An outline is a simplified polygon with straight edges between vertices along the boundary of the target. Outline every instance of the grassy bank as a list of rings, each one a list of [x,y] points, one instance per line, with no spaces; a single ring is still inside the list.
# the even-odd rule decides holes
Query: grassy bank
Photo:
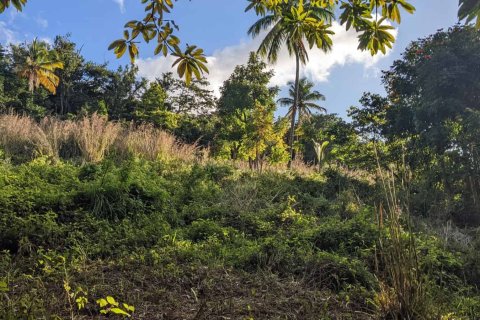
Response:
[[[122,317],[118,308],[138,319],[374,319],[410,313],[417,318],[472,319],[479,312],[480,302],[475,289],[475,271],[466,269],[467,255],[446,245],[437,237],[421,232],[409,233],[402,227],[391,224],[386,210],[380,222],[374,204],[382,200],[382,193],[373,180],[332,168],[322,174],[269,171],[261,174],[207,161],[199,163],[176,160],[142,160],[132,154],[130,159],[107,158],[97,163],[78,164],[42,157],[18,165],[4,159],[0,165],[0,275],[1,291],[0,308],[5,319],[53,319],[57,318],[88,319],[102,317],[102,311],[114,317]],[[401,271],[403,260],[393,267],[390,253],[395,249],[401,254],[415,250],[419,277],[414,278]],[[398,305],[401,294],[409,296],[410,306]],[[108,297],[113,297],[119,308],[103,302]],[[398,236],[397,241],[392,241],[392,229]]]

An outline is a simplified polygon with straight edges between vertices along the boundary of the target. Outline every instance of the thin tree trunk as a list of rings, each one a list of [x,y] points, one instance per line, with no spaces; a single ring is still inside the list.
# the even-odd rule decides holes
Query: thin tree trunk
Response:
[[[64,87],[63,82],[60,87],[61,92],[60,93],[60,115],[63,115],[64,113],[64,99],[65,95],[64,91]]]
[[[34,103],[34,89],[33,89],[31,90],[30,91],[30,100],[31,106],[33,109]]]
[[[299,87],[300,65],[300,58],[298,52],[295,52],[296,64],[295,90],[294,102],[293,104],[291,118],[290,139],[289,138],[290,158],[288,164],[288,169],[292,169],[292,162],[294,159],[294,148],[295,128],[296,116],[298,104],[299,92]]]

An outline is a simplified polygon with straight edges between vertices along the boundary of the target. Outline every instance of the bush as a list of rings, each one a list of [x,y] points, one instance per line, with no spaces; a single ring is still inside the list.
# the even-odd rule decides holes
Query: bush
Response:
[[[356,286],[358,285],[370,290],[378,288],[378,283],[375,277],[361,261],[359,260],[341,256],[337,254],[326,252],[319,252],[307,261],[306,269],[307,281],[312,285],[323,288],[328,288],[337,292],[347,288],[351,285]]]
[[[111,161],[106,161],[98,166],[88,166],[80,172],[80,177],[84,182],[79,188],[75,201],[85,209],[92,212],[98,217],[116,221],[139,214],[164,210],[169,193],[167,190],[167,184],[163,179],[153,172],[152,168],[148,164],[144,164],[134,161],[126,163],[121,167],[116,167]]]
[[[185,231],[186,235],[188,239],[194,242],[198,242],[207,240],[210,238],[215,238],[221,240],[227,239],[232,231],[226,228],[221,227],[218,223],[210,220],[197,220],[192,222],[192,224],[187,227]]]
[[[324,251],[335,252],[340,252],[351,255],[359,255],[362,250],[373,249],[379,237],[379,229],[377,225],[372,222],[373,218],[368,216],[373,214],[370,210],[366,210],[361,214],[359,214],[350,219],[341,219],[339,216],[327,218],[316,230],[313,236],[313,240],[317,248]]]
[[[73,164],[42,157],[20,165],[0,161],[0,282],[8,277],[9,286],[14,283],[8,297],[10,305],[0,291],[0,305],[11,313],[28,311],[26,301],[32,301],[32,317],[68,316],[64,281],[70,280],[72,293],[79,287],[88,288],[89,301],[119,289],[118,297],[131,295],[141,310],[137,314],[161,313],[163,309],[191,310],[232,310],[232,318],[250,316],[245,311],[252,304],[252,314],[262,318],[279,316],[264,301],[276,301],[278,305],[290,302],[290,294],[303,293],[295,306],[300,318],[318,318],[318,301],[322,301],[325,314],[354,318],[362,313],[367,318],[398,306],[391,275],[382,259],[393,248],[388,226],[380,231],[371,209],[355,198],[363,193],[367,199],[369,190],[354,192],[348,188],[332,192],[331,177],[274,172],[254,173],[215,163],[204,164],[165,160],[150,161],[133,156],[123,160],[112,157],[95,163]],[[435,307],[435,314],[444,315],[454,311],[455,315],[468,317],[478,312],[478,293],[471,285],[475,284],[477,256],[473,249],[468,259],[450,249],[433,237],[405,232],[399,224],[399,244],[407,246],[410,234],[416,241],[422,281],[429,286],[424,304]],[[38,252],[52,252],[66,259],[65,268],[47,274]],[[99,311],[90,307],[78,314],[79,319],[95,317]],[[219,304],[219,292],[227,303]],[[355,210],[345,211],[352,202]],[[277,292],[271,288],[284,288]],[[381,238],[383,247],[377,245]]]

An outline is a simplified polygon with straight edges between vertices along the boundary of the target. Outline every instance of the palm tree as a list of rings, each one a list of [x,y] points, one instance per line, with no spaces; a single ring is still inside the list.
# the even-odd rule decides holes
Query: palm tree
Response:
[[[293,114],[298,113],[298,126],[301,126],[302,122],[308,119],[312,116],[314,110],[322,112],[326,112],[325,108],[315,103],[317,101],[325,101],[325,96],[318,91],[312,91],[314,84],[305,78],[301,78],[299,82],[299,92],[297,104],[295,104],[295,83],[291,81],[288,83],[289,87],[289,96],[291,97],[282,98],[277,101],[278,105],[290,107],[287,114],[287,118],[291,118]]]
[[[25,47],[27,48],[20,57],[16,67],[16,71],[19,76],[27,79],[28,81],[29,89],[33,96],[33,91],[41,86],[53,94],[56,94],[56,89],[59,84],[59,78],[55,73],[55,69],[63,69],[63,63],[59,61],[54,51],[48,49],[45,43],[39,42],[35,39],[32,43]]]
[[[286,3],[282,3],[270,10],[256,10],[262,17],[249,28],[248,34],[255,38],[264,30],[268,30],[267,34],[261,43],[257,53],[268,58],[269,62],[274,63],[277,61],[279,53],[283,46],[286,46],[290,56],[294,55],[296,63],[294,106],[298,105],[299,91],[300,64],[306,65],[308,58],[308,50],[306,42],[311,50],[314,46],[325,52],[331,50],[332,43],[330,25],[333,15],[332,11],[328,8],[325,8],[318,4],[313,4],[308,0],[293,0]],[[290,159],[288,165],[290,169],[294,154],[293,146],[295,133],[296,112],[297,108],[295,107],[292,110],[289,142],[290,152]]]

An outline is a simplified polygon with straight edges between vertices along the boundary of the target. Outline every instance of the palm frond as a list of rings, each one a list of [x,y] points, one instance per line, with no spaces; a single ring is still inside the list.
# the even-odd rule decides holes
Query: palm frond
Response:
[[[248,35],[250,35],[255,38],[256,37],[262,32],[260,31],[266,30],[272,26],[278,19],[279,18],[274,15],[267,15],[269,16],[262,17],[251,26],[248,31]]]
[[[309,102],[306,102],[304,105],[306,110],[307,108],[310,112],[311,110],[309,109],[314,109],[322,112],[326,112],[327,111],[326,108],[323,107],[317,104]]]
[[[289,98],[281,98],[277,100],[277,103],[282,106],[289,106],[293,105],[294,101],[293,99]]]
[[[278,22],[269,32],[263,40],[260,45],[258,51],[259,54],[267,57],[268,61],[274,63],[277,61],[280,50],[284,42],[285,35],[282,31],[282,25]]]
[[[25,44],[25,48],[22,56],[20,56],[16,64],[15,69],[19,76],[27,79],[28,81],[30,91],[33,91],[40,86],[42,86],[52,94],[56,94],[56,87],[59,85],[60,79],[55,73],[55,69],[62,69],[64,66],[62,62],[58,60],[57,56],[51,51],[49,51],[46,44],[35,39],[29,45]]]
[[[313,91],[305,94],[305,100],[308,101],[325,101],[326,99],[326,97],[324,95],[317,91]]]

